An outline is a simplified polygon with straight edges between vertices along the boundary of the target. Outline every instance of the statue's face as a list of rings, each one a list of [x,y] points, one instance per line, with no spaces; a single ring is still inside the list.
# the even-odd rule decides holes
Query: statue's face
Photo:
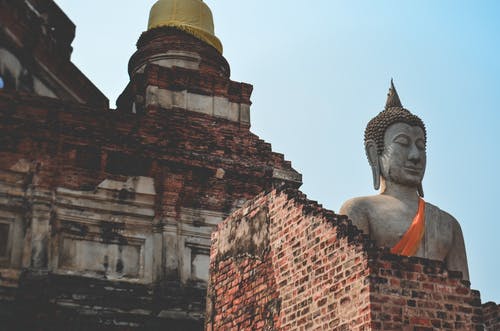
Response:
[[[384,135],[384,149],[380,157],[380,165],[381,175],[385,180],[408,186],[417,186],[422,180],[424,175],[426,163],[425,142],[425,138],[424,131],[418,126],[413,126],[400,122],[392,124],[388,127]]]

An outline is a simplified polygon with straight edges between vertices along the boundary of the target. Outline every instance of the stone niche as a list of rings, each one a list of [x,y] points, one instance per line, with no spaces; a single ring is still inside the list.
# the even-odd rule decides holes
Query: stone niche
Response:
[[[21,261],[20,261],[22,246],[21,242],[23,237],[22,232],[23,232],[22,225],[22,219],[18,213],[7,212],[5,211],[0,211],[0,268],[7,268],[19,266]]]
[[[116,278],[135,278],[140,279],[144,277],[144,240],[138,240],[135,238],[130,238],[122,237],[116,240],[107,239],[103,240],[100,233],[94,233],[83,239],[77,236],[64,236],[62,239],[62,252],[59,258],[58,270],[66,270],[69,272],[88,273]]]
[[[4,222],[0,221],[0,259],[4,259],[8,257],[8,247],[10,246],[8,240],[9,242],[10,234],[10,222]]]
[[[378,248],[345,217],[324,209],[314,201],[309,201],[300,191],[288,189],[261,194],[228,217],[213,233],[207,297],[206,330],[427,330],[499,330],[498,305],[491,303],[482,305],[479,292],[471,289],[468,281],[463,280],[460,272],[446,270],[444,263],[420,258],[397,256]]]
[[[53,271],[62,274],[84,275],[109,279],[122,279],[148,283],[152,282],[153,246],[152,227],[154,215],[154,202],[155,192],[152,178],[144,177],[130,177],[125,181],[105,180],[100,184],[95,192],[79,191],[61,188],[57,189],[55,214],[56,218],[57,237],[52,256]]]
[[[213,228],[225,218],[227,214],[220,212],[200,209],[186,208],[180,208],[180,222],[175,222],[175,226],[165,228],[165,235],[168,242],[178,242],[178,250],[172,249],[166,249],[167,260],[175,260],[177,255],[179,260],[180,272],[180,279],[183,284],[191,284],[199,286],[206,287],[208,279],[208,272],[210,249],[210,236]]]
[[[23,185],[26,175],[25,173],[14,168],[14,170],[0,171],[0,269],[16,269],[21,268],[23,261],[24,239],[26,230],[24,214],[26,206],[25,199],[25,194]]]

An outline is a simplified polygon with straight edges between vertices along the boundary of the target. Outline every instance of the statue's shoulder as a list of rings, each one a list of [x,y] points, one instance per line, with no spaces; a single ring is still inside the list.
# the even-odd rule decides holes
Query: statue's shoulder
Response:
[[[369,212],[373,208],[375,204],[375,200],[376,196],[364,196],[352,198],[344,202],[338,213],[350,216],[351,213],[360,214],[360,213],[365,214]]]
[[[431,215],[435,215],[435,216],[431,218],[441,223],[441,225],[449,227],[452,229],[460,229],[460,225],[459,223],[454,216],[447,212],[432,204],[433,203],[426,202],[426,213],[427,213]]]
[[[373,210],[379,205],[379,200],[381,199],[379,195],[373,196],[365,196],[352,198],[344,202],[339,211],[339,214],[347,215],[357,227],[367,234],[369,233],[371,215],[373,214]]]

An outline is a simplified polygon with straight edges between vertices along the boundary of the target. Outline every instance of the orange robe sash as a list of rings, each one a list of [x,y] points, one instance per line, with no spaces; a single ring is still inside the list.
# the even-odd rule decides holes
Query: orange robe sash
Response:
[[[410,226],[406,232],[397,244],[391,249],[391,253],[400,255],[409,256],[413,256],[417,251],[423,238],[425,231],[425,201],[421,198],[419,198],[418,210]]]

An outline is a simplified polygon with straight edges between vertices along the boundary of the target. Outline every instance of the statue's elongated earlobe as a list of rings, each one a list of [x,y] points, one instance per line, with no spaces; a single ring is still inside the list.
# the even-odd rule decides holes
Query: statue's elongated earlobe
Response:
[[[365,142],[365,151],[370,165],[372,170],[373,180],[374,189],[379,191],[380,185],[380,171],[379,156],[377,150],[377,146],[375,142],[375,141],[370,139]]]
[[[423,186],[422,188],[422,183],[420,182],[417,187],[417,190],[420,197],[422,198],[424,197]]]

